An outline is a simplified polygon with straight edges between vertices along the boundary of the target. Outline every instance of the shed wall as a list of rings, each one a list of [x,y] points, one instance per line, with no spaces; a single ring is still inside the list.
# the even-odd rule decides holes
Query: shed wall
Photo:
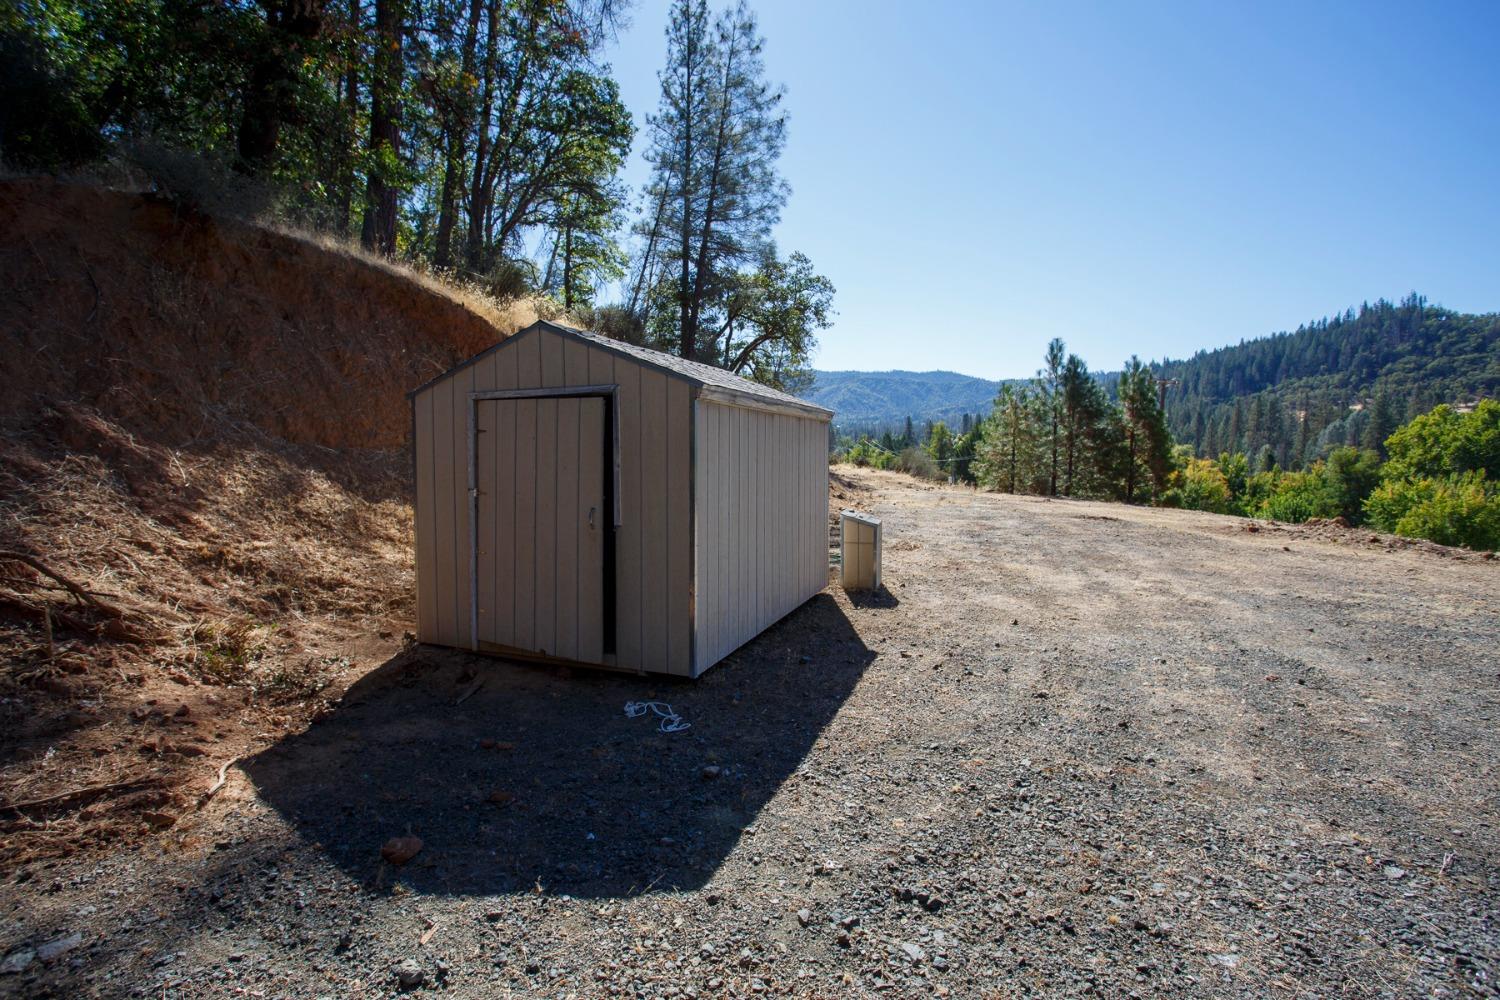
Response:
[[[500,348],[418,393],[413,399],[416,449],[418,640],[465,648],[470,646],[469,500],[467,490],[469,392],[617,384],[621,523],[616,530],[616,664],[621,667],[687,676],[691,674],[691,470],[692,386],[686,381],[540,327],[520,334]],[[530,488],[535,484],[512,484],[512,488]]]
[[[696,669],[699,674],[813,596],[827,585],[828,422],[698,399],[696,418]]]

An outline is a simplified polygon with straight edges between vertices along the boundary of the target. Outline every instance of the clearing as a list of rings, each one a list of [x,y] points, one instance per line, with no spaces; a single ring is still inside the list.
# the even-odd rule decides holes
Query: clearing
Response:
[[[1497,981],[1500,580],[1494,560],[1430,546],[1403,546],[1356,531],[1284,528],[1211,515],[972,493],[881,473],[838,469],[833,498],[885,517],[887,593],[854,600],[831,588],[694,684],[529,667],[416,646],[363,675],[330,711],[231,770],[223,793],[137,847],[30,863],[5,875],[0,921],[1,992],[36,995],[391,995],[401,962],[414,989],[456,996],[1019,995],[1348,996],[1493,995]],[[656,716],[626,717],[626,702],[667,701],[691,728],[662,733]],[[402,868],[381,861],[382,843],[411,833],[423,848]],[[170,729],[172,719],[146,715],[141,728]]]

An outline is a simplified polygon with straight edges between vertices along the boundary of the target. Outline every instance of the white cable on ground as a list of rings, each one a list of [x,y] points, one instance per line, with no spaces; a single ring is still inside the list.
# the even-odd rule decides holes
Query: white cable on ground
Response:
[[[691,724],[684,721],[672,708],[669,704],[661,702],[641,702],[634,701],[625,703],[624,710],[627,717],[634,718],[653,712],[660,717],[659,730],[664,733],[680,732],[689,728]]]

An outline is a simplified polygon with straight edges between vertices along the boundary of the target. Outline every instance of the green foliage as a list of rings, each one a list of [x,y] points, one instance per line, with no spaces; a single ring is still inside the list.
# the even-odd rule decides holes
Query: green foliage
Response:
[[[856,444],[846,451],[842,457],[846,461],[858,466],[880,469],[887,469],[892,467],[895,457],[891,450],[883,448],[868,438],[861,438]]]
[[[946,478],[946,474],[927,451],[917,446],[908,446],[899,453],[889,467],[917,477],[936,480]]]
[[[667,63],[660,75],[661,97],[658,113],[649,119],[650,143],[646,154],[654,170],[647,192],[648,216],[639,227],[646,240],[640,283],[656,291],[645,300],[663,317],[647,325],[668,327],[673,348],[685,358],[696,358],[708,340],[722,337],[740,287],[739,270],[765,256],[788,189],[775,170],[785,142],[785,118],[780,108],[782,90],[764,81],[763,44],[756,18],[743,1],[711,20],[705,0],[676,0],[667,16]]]
[[[1330,502],[1337,512],[1333,516],[1341,516],[1350,524],[1356,525],[1362,522],[1364,502],[1381,481],[1381,463],[1379,455],[1373,451],[1348,447],[1333,450],[1321,467],[1315,466],[1321,477]]]
[[[736,276],[737,286],[723,323],[721,351],[717,334],[713,342],[714,352],[701,358],[762,383],[791,392],[811,385],[812,373],[807,363],[816,344],[816,331],[829,327],[833,315],[832,302],[835,290],[830,280],[816,272],[809,257],[796,251],[783,261],[770,246],[754,271]]]
[[[1371,494],[1363,507],[1371,525],[1408,537],[1424,538],[1444,544],[1491,550],[1500,549],[1500,445],[1500,403],[1486,399],[1468,414],[1441,404],[1395,431],[1385,442],[1390,458],[1383,470],[1384,481]]]
[[[1142,489],[1149,489],[1151,499],[1157,498],[1166,487],[1171,470],[1171,439],[1161,407],[1156,377],[1150,368],[1132,355],[1121,374],[1117,390],[1124,417],[1125,467],[1123,500],[1133,503]]]
[[[1261,474],[1272,478],[1274,485],[1270,494],[1260,504],[1255,516],[1291,523],[1299,523],[1314,518],[1332,518],[1340,515],[1338,503],[1320,469],[1301,472],[1270,472]]]
[[[984,423],[982,440],[976,451],[974,468],[979,486],[1005,492],[1035,492],[1040,468],[1039,435],[1036,399],[1033,389],[1029,386],[1004,384],[996,398],[992,414]]]
[[[255,215],[266,209],[291,221],[348,234],[364,230],[367,244],[450,269],[457,254],[469,278],[534,289],[540,274],[526,248],[571,241],[574,255],[559,297],[582,301],[620,269],[620,250],[613,242],[623,192],[613,181],[631,146],[634,128],[613,80],[599,70],[598,47],[611,31],[622,7],[585,0],[434,0],[421,4],[389,0],[366,5],[293,0],[197,4],[166,0],[18,0],[0,8],[0,159],[31,169],[53,169],[119,153],[151,176],[163,193],[213,211]],[[254,199],[209,191],[217,163],[258,184]],[[203,170],[187,166],[188,155],[202,159]]]
[[[952,432],[942,421],[934,423],[924,447],[931,460],[941,466],[946,466],[954,457],[956,440]]]
[[[1390,460],[1388,474],[1394,477],[1413,478],[1446,476],[1479,470],[1492,479],[1500,479],[1500,402],[1484,399],[1471,413],[1461,414],[1446,404],[1438,406],[1428,413],[1417,417],[1393,433],[1386,442]]]
[[[1215,461],[1189,457],[1182,467],[1172,473],[1169,488],[1162,500],[1164,505],[1220,513],[1230,513],[1232,496],[1229,481]]]
[[[1389,479],[1378,487],[1367,501],[1366,508],[1370,523],[1376,527],[1402,536],[1428,539],[1439,543],[1493,551],[1500,550],[1500,484],[1490,480],[1482,472],[1470,471],[1448,478]]]

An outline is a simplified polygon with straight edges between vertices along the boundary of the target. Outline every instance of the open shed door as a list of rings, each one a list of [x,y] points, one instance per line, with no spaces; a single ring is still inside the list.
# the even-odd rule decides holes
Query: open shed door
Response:
[[[478,646],[497,651],[514,651],[600,664],[609,650],[605,595],[606,543],[612,521],[607,511],[606,462],[612,452],[608,445],[605,400],[597,396],[477,400],[476,405],[476,617]]]

